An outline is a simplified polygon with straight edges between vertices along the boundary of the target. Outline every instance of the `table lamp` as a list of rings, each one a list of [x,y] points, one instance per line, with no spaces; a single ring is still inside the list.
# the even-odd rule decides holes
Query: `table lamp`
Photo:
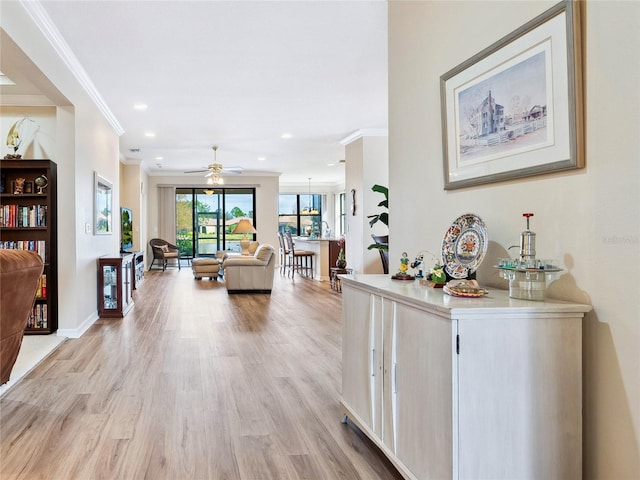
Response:
[[[250,255],[249,249],[250,241],[247,235],[250,234],[256,234],[257,232],[251,222],[247,219],[241,219],[238,223],[233,233],[244,235],[240,242],[241,251],[242,255]]]

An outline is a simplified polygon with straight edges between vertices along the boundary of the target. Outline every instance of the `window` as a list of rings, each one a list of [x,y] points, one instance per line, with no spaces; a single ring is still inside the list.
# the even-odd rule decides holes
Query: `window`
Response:
[[[288,231],[295,236],[320,236],[322,224],[322,212],[321,210],[322,194],[281,194],[279,197],[279,231],[284,233]]]
[[[240,250],[239,244],[242,236],[233,234],[236,225],[241,218],[248,218],[253,219],[255,225],[254,213],[255,209],[255,188],[221,188],[213,189],[191,188],[176,188],[176,236],[181,255],[206,256],[215,256],[217,251],[224,250]]]

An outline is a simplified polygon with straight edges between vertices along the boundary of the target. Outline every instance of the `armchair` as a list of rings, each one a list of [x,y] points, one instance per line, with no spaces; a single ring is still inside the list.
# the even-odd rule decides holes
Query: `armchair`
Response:
[[[151,246],[153,254],[153,259],[149,267],[149,271],[157,260],[162,266],[162,270],[165,271],[168,265],[168,260],[175,260],[179,270],[181,268],[179,255],[179,248],[163,239],[154,238],[149,241],[149,245]]]
[[[224,277],[224,261],[228,258],[232,256],[237,256],[241,255],[241,252],[236,250],[221,250],[216,252],[216,256],[220,263],[220,276]],[[254,256],[255,252],[259,245],[259,241],[250,241],[248,249],[249,256]]]
[[[23,250],[10,250],[0,249],[0,385],[7,382],[19,353],[24,333],[24,329],[34,303],[40,277],[43,271],[43,262],[40,256],[34,252]]]
[[[240,255],[227,257],[223,262],[224,278],[227,289],[229,294],[236,293],[271,293],[274,278],[275,266],[275,250],[273,246],[266,244],[262,244],[256,250],[253,256],[246,256]]]

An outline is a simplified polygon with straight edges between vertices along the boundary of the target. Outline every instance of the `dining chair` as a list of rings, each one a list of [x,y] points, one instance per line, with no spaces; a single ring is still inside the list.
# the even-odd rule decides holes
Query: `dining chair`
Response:
[[[280,255],[279,265],[280,273],[285,274],[288,270],[289,266],[288,261],[289,254],[289,250],[286,245],[286,241],[282,232],[278,232],[279,250],[279,257]]]
[[[289,273],[290,278],[294,278],[296,270],[300,276],[301,275],[307,276],[309,278],[313,278],[314,274],[314,270],[313,259],[315,254],[313,251],[305,250],[296,250],[295,245],[290,232],[285,232],[285,244],[288,251]]]

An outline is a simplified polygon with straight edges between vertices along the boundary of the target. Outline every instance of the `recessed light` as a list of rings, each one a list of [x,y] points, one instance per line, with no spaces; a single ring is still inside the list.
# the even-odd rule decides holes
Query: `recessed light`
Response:
[[[290,133],[283,133],[281,136],[282,139],[288,139],[292,138],[293,135]]]
[[[137,103],[135,104],[134,105],[134,109],[142,111],[147,109],[148,107],[149,106],[143,103]]]
[[[259,161],[265,161],[266,159],[266,157],[262,156],[261,156],[256,159]]]
[[[151,138],[156,136],[157,135],[153,132],[145,132],[145,137],[149,137]]]
[[[326,164],[331,167],[336,165],[333,163],[328,163],[330,164]]]
[[[155,160],[162,160],[165,158],[161,156],[157,156],[156,158],[155,156]]]

